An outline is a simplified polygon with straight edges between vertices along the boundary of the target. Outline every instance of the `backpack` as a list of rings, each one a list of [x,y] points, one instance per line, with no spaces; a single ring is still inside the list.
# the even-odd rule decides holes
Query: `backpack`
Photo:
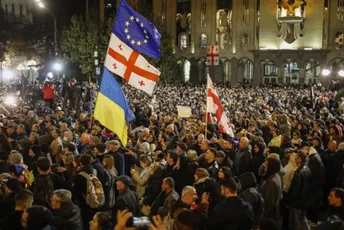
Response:
[[[80,172],[80,175],[86,178],[87,180],[87,189],[86,196],[84,195],[87,205],[88,205],[92,208],[97,208],[101,207],[104,203],[105,201],[105,197],[103,188],[101,183],[97,177],[93,175],[90,175],[84,172]]]

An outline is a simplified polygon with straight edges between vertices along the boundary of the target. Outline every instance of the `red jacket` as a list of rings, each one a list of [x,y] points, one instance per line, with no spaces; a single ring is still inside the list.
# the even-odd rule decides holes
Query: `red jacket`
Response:
[[[54,86],[52,85],[47,85],[43,86],[42,90],[44,94],[44,98],[45,100],[49,100],[54,99]]]

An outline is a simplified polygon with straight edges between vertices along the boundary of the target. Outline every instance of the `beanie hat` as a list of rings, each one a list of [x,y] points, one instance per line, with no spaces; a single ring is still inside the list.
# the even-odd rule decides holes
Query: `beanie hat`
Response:
[[[5,184],[10,190],[14,192],[18,192],[22,187],[21,183],[16,179],[12,178],[8,180]]]

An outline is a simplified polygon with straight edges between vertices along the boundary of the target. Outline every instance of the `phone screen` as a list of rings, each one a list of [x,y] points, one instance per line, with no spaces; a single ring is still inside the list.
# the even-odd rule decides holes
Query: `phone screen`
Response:
[[[136,227],[145,227],[150,225],[150,221],[149,217],[144,216],[142,217],[133,217],[133,226]]]

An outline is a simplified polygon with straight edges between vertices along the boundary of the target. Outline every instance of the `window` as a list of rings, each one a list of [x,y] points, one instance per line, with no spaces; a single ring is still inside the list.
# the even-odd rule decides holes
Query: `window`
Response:
[[[201,0],[201,25],[202,27],[206,27],[206,0]]]
[[[23,17],[23,5],[21,3],[20,8],[20,17]]]
[[[207,35],[205,34],[201,34],[200,39],[200,48],[202,49],[206,49],[207,47]]]
[[[184,34],[180,36],[180,46],[181,50],[183,50],[187,49],[187,43],[188,41],[187,36],[188,35]]]
[[[8,5],[6,3],[5,8],[5,15],[8,16]]]
[[[12,15],[15,16],[15,6],[16,5],[12,4]]]

